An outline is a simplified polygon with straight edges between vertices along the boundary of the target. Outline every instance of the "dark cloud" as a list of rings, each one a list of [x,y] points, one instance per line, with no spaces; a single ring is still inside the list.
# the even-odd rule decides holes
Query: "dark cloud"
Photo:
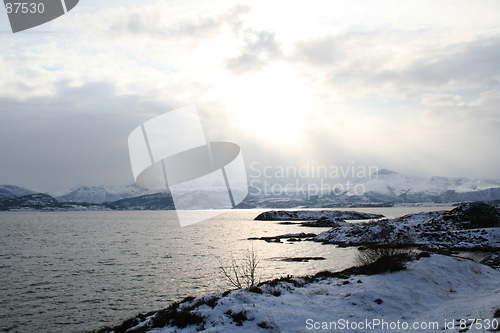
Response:
[[[280,44],[276,39],[274,32],[268,31],[258,31],[250,30],[245,33],[244,39],[245,44],[240,54],[235,57],[226,59],[224,63],[226,69],[233,73],[233,74],[240,75],[250,72],[258,71],[262,69],[272,61],[277,59],[282,56]]]
[[[62,82],[57,84],[59,87],[57,94],[58,94],[57,98],[75,101],[76,100],[95,101],[102,102],[115,95],[116,91],[115,87],[111,84],[107,82],[89,82],[82,86],[75,87],[66,85]]]
[[[45,192],[64,191],[78,184],[91,186],[100,184],[109,185],[127,185],[134,182],[128,152],[128,136],[135,128],[153,117],[186,105],[184,101],[174,100],[165,101],[137,94],[118,95],[114,85],[106,80],[77,86],[70,86],[68,82],[58,82],[56,94],[52,97],[35,97],[19,100],[4,97],[0,98],[0,171],[0,184],[11,184]],[[278,159],[277,153],[268,147],[269,143],[255,138],[252,134],[237,133],[231,124],[230,114],[222,111],[220,104],[198,103],[197,109],[208,140],[235,142],[241,146],[245,161],[248,165],[257,160],[264,165],[273,164],[285,164],[292,154],[281,154]]]
[[[144,101],[138,96],[116,96],[112,85],[105,82],[87,83],[80,87],[60,87],[55,97],[33,98],[19,101],[8,98],[0,98],[0,150],[2,154],[0,161],[0,184],[13,184],[43,191],[55,191],[67,189],[77,184],[93,185],[102,184],[128,184],[134,182],[130,167],[127,142],[128,136],[132,130],[150,117],[145,111]],[[164,105],[163,112],[168,109],[169,105]]]

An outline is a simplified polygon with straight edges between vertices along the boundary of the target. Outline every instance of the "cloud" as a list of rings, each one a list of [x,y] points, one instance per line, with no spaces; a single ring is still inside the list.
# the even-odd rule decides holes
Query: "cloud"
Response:
[[[451,106],[459,104],[457,103],[462,103],[462,97],[458,95],[446,94],[436,94],[428,93],[430,94],[426,94],[422,95],[422,104],[432,106]]]
[[[102,38],[113,39],[135,38],[139,37],[154,40],[177,40],[189,38],[194,39],[204,39],[211,38],[219,34],[228,26],[230,30],[237,31],[242,27],[241,16],[250,12],[251,8],[243,4],[231,7],[221,14],[217,15],[206,14],[202,15],[192,15],[181,19],[175,18],[171,15],[172,9],[165,1],[157,1],[153,4],[129,9],[105,9],[91,15],[87,14],[76,16],[73,26],[79,30],[89,32],[94,35],[98,35]],[[95,22],[94,27],[88,27],[88,21]]]
[[[235,57],[226,59],[224,63],[226,69],[233,73],[233,74],[240,75],[261,70],[272,61],[281,57],[282,53],[280,44],[276,39],[274,32],[262,30],[260,31],[255,31],[251,29],[245,33],[245,44],[240,54]]]
[[[133,8],[115,7],[88,13],[77,11],[53,22],[53,26],[66,33],[5,36],[5,48],[0,49],[0,170],[0,183],[12,183],[38,189],[67,188],[79,183],[91,185],[132,182],[126,140],[131,130],[150,118],[182,106],[196,104],[209,141],[233,141],[240,145],[247,164],[257,160],[263,164],[299,165],[308,161],[335,165],[366,164],[408,173],[497,177],[500,164],[499,152],[484,147],[500,140],[499,93],[500,64],[500,35],[497,30],[448,30],[428,26],[412,30],[401,25],[340,26],[328,21],[325,29],[311,28],[311,17],[303,34],[284,31],[283,25],[263,24],[258,3],[249,18],[250,7],[245,5],[225,7],[172,6],[159,0],[155,4]],[[289,119],[300,119],[300,131],[286,125]],[[279,135],[299,138],[294,144],[275,139]],[[238,94],[256,103],[244,107]],[[278,127],[274,138],[266,133]],[[245,122],[240,112],[254,121]]]
[[[475,136],[481,136],[481,131],[487,128],[496,127],[500,122],[500,93],[497,88],[482,93],[473,101],[466,103],[462,101],[462,96],[447,94],[423,94],[421,103],[424,109],[420,117],[420,121],[430,124],[440,125],[443,129],[448,127],[452,124],[457,124],[464,128],[468,128],[467,132],[471,133],[476,131],[476,129],[480,129]]]
[[[346,55],[342,49],[341,43],[338,37],[329,35],[317,38],[312,38],[306,41],[297,41],[295,47],[295,59],[311,65],[324,66],[333,66]]]
[[[409,86],[414,85],[422,89],[469,89],[499,86],[500,82],[496,76],[500,74],[500,66],[498,59],[500,56],[500,36],[497,37],[477,40],[459,45],[452,45],[446,46],[434,53],[426,54],[425,56],[410,64],[400,71],[388,70],[377,73],[372,77],[373,82],[390,82],[396,85],[405,85]]]
[[[175,39],[185,37],[197,37],[210,35],[216,32],[222,27],[222,23],[213,17],[206,17],[195,20],[185,21],[173,26],[164,23],[162,14],[158,12],[144,12],[137,11],[128,14],[126,18],[118,20],[109,26],[109,31],[112,36],[124,37],[131,36],[139,36],[156,39]]]
[[[327,71],[326,80],[333,88],[347,92],[365,94],[376,91],[382,94],[399,94],[399,98],[407,96],[414,97],[424,92],[464,89],[492,88],[500,86],[500,64],[497,60],[500,56],[500,35],[477,37],[471,40],[462,40],[453,34],[440,33],[427,30],[409,32],[384,29],[362,33],[347,32],[336,35],[330,35],[297,42],[295,46],[295,51],[291,59],[300,63],[308,65],[317,71]]]
[[[206,102],[206,88],[188,80],[174,83],[165,89],[174,93],[162,94],[160,87],[143,90],[137,90],[133,93],[124,93],[113,80],[101,80],[80,83],[59,81],[54,84],[54,93],[43,96],[29,96],[20,100],[13,97],[0,96],[0,150],[2,157],[0,161],[0,184],[12,184],[37,190],[55,192],[68,189],[76,184],[95,185],[127,185],[134,182],[130,165],[127,139],[132,130],[144,122],[156,116],[186,105],[195,104],[209,140],[214,141],[230,141],[246,145],[231,128],[230,117],[218,103]],[[251,154],[245,154],[249,159]]]
[[[500,141],[500,93],[494,89],[483,93],[473,101],[465,103],[461,96],[448,94],[434,94],[424,95],[421,104],[415,109],[419,111],[417,118],[399,127],[393,125],[386,128],[374,129],[373,137],[375,141],[371,148],[378,157],[374,156],[375,159],[383,160],[392,155],[395,162],[402,168],[412,169],[416,171],[415,166],[427,171],[428,174],[434,174],[452,176],[463,176],[488,178],[498,174],[496,170],[500,167],[500,153],[492,148],[492,144]],[[408,155],[407,160],[416,165],[404,165],[404,160],[400,157]],[[397,144],[391,143],[397,137]],[[392,152],[388,154],[385,150]]]
[[[127,137],[133,129],[149,118],[148,113],[155,110],[143,97],[135,95],[117,95],[114,86],[109,82],[91,82],[79,87],[60,85],[53,97],[32,97],[21,101],[5,97],[0,98],[0,151],[3,157],[0,162],[0,183],[14,184],[43,191],[58,191],[69,188],[78,183],[95,185],[102,184],[126,184],[133,183],[128,154]],[[161,108],[157,100],[158,114],[168,111],[177,101],[164,102]]]

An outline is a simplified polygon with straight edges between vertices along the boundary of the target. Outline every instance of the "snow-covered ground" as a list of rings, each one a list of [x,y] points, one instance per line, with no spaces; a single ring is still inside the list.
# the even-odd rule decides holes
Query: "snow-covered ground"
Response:
[[[342,278],[330,277],[309,283],[301,277],[272,284],[268,283],[260,286],[261,293],[244,290],[235,290],[225,294],[215,294],[197,298],[181,303],[176,310],[176,323],[183,326],[189,319],[199,323],[183,327],[165,325],[150,330],[157,333],[184,332],[343,332],[418,332],[435,331],[458,332],[476,318],[476,323],[469,326],[469,332],[485,332],[500,325],[499,318],[493,318],[500,306],[500,271],[468,260],[439,255],[432,255],[407,263],[407,270],[373,275],[358,275]],[[152,313],[136,321],[135,327],[126,332],[142,332],[161,315]]]

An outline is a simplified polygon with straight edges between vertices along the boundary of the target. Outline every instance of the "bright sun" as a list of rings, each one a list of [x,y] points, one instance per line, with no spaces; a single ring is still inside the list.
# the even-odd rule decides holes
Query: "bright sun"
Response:
[[[310,99],[308,94],[301,81],[291,67],[284,65],[276,65],[257,73],[251,73],[236,77],[228,77],[223,85],[221,93],[228,111],[235,114],[236,127],[249,132],[258,139],[262,139],[276,144],[291,143],[298,141],[308,108]]]

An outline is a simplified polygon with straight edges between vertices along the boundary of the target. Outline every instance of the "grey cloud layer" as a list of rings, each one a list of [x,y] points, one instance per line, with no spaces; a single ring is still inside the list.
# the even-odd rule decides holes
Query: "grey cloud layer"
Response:
[[[126,141],[130,131],[148,119],[167,111],[190,104],[196,104],[210,140],[229,140],[240,145],[246,162],[258,161],[264,164],[298,164],[314,160],[321,165],[362,164],[373,165],[421,175],[430,172],[444,175],[486,177],[497,176],[500,165],[499,152],[486,146],[500,142],[500,61],[500,33],[494,29],[462,36],[460,32],[442,31],[428,27],[418,30],[391,28],[357,29],[346,27],[338,33],[320,31],[300,39],[283,39],[283,31],[249,25],[245,15],[251,15],[249,5],[222,8],[218,14],[191,15],[174,22],[166,10],[150,5],[142,7],[73,16],[72,33],[67,35],[6,37],[0,52],[0,155],[0,183],[10,183],[38,189],[67,188],[78,183],[93,185],[133,182]],[[302,143],[276,148],[256,135],[254,129],[233,122],[234,116],[217,94],[219,76],[228,81],[263,72],[275,64],[295,70],[322,107],[305,117]],[[53,24],[67,24],[61,19]],[[197,58],[193,55],[203,47]]]
[[[272,61],[279,59],[282,55],[280,44],[276,39],[274,33],[269,31],[258,31],[250,30],[245,33],[245,45],[241,53],[235,57],[229,58],[225,60],[225,68],[234,74],[238,75],[261,70]]]
[[[425,32],[418,34],[382,31],[367,33],[348,33],[297,42],[294,59],[322,70],[326,69],[329,83],[337,88],[357,86],[361,89],[377,89],[383,86],[411,94],[434,90],[470,89],[499,87],[500,63],[500,36],[478,38],[472,41],[452,42],[446,45],[424,45]],[[400,49],[408,51],[401,54]]]

